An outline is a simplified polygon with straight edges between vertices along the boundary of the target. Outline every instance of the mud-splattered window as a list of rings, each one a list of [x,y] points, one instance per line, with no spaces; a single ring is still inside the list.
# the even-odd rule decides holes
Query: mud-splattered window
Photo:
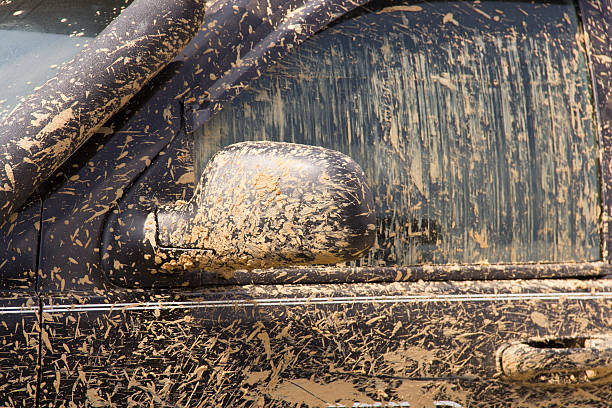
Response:
[[[379,233],[375,247],[359,265],[409,265],[427,263],[479,263],[588,261],[600,259],[600,188],[598,178],[598,148],[594,128],[593,105],[580,25],[574,4],[566,1],[540,2],[483,1],[385,2],[378,1],[320,32],[270,69],[196,133],[196,158],[199,172],[215,150],[242,140],[274,140],[317,145],[345,152],[362,165],[374,190]]]
[[[74,57],[85,46],[90,38],[94,37],[106,27],[132,0],[0,0],[0,122],[25,97],[37,87],[53,76],[60,65]]]

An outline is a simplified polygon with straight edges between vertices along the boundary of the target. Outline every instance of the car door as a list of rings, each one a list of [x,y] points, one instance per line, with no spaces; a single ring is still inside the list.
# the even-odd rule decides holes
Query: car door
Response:
[[[0,230],[0,258],[2,259],[0,271],[0,405],[11,407],[19,407],[34,406],[36,394],[39,368],[40,316],[40,303],[35,291],[38,247],[38,236],[40,228],[41,200],[34,196],[19,213],[12,217],[9,223]]]
[[[353,2],[278,2],[265,7],[249,2],[211,4],[201,33],[180,57],[165,69],[65,165],[43,201],[39,287],[44,311],[40,406],[118,406],[607,406],[610,399],[610,285],[607,248],[608,112],[609,83],[602,73],[608,65],[606,6],[598,3],[582,3],[580,16],[573,3],[451,2],[376,2],[354,10]],[[241,140],[268,140],[320,145],[347,153],[363,167],[374,192],[377,240],[371,252],[356,262],[318,267],[277,268],[218,275],[215,271],[185,270],[172,273],[148,269],[141,215],[190,199],[213,152]]]

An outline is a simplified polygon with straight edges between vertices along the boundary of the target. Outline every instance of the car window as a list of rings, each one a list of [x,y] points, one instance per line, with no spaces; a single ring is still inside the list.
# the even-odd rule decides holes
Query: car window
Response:
[[[566,1],[531,2],[513,1],[436,1],[428,3],[376,1],[318,33],[266,72],[195,133],[197,173],[201,172],[209,158],[221,147],[244,140],[274,140],[325,146],[348,154],[362,166],[373,188],[378,226],[376,246],[358,265],[381,266],[424,264],[589,261],[600,259],[600,194],[597,141],[594,129],[593,105],[581,28],[574,3]]]
[[[15,0],[0,0],[0,75],[2,82],[0,89],[0,122],[25,97],[37,87],[53,76],[60,65],[74,57],[87,43],[89,39],[94,37],[106,27],[132,0],[87,0],[83,1],[53,0],[48,1],[32,0],[19,1]]]

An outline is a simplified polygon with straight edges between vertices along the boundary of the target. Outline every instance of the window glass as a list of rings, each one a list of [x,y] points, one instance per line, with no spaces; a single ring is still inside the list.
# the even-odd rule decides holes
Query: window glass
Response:
[[[60,65],[74,57],[87,43],[107,26],[131,1],[123,0],[24,0],[0,0],[0,75],[2,79],[0,87],[0,122],[25,97],[37,87],[53,76]]]
[[[272,140],[318,145],[344,152],[361,164],[373,188],[377,219],[377,244],[359,265],[383,266],[425,264],[587,261],[600,259],[600,195],[597,140],[594,131],[593,106],[585,55],[576,10],[572,2],[464,1],[437,1],[426,3],[377,1],[330,26],[303,44],[258,79],[196,133],[196,167],[200,173],[211,155],[223,146],[246,140]]]

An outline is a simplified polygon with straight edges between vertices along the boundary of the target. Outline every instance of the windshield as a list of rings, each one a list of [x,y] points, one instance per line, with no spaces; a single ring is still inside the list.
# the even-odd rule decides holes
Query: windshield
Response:
[[[100,33],[132,0],[96,0],[92,1],[56,0],[0,0],[0,75],[2,82],[0,88],[0,123],[21,100],[53,76],[62,63],[68,61],[78,54],[82,48],[87,46],[88,41]]]

